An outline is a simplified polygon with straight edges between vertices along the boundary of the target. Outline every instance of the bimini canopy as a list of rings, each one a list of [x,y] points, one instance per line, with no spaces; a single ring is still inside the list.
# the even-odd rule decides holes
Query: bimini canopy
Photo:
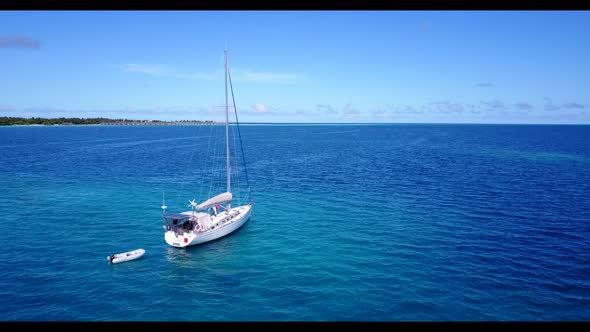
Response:
[[[177,213],[166,213],[168,214],[164,214],[164,218],[165,218],[170,222],[176,222],[174,223],[180,225],[182,224],[188,220],[188,219],[192,216],[183,214]]]
[[[179,213],[167,213],[163,215],[165,216],[163,217],[171,219],[177,219],[181,220],[190,218],[190,215],[183,214]]]
[[[197,205],[196,208],[198,210],[203,210],[216,205],[229,202],[232,200],[232,195],[230,192],[226,192],[219,195],[213,197],[209,199],[204,202]]]

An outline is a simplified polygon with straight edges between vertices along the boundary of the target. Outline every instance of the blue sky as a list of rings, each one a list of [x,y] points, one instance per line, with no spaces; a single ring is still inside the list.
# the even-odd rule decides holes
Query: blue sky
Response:
[[[407,122],[462,123],[590,123],[590,11],[195,11],[1,11],[0,16],[0,116],[87,117],[172,120],[177,119],[222,120],[224,99],[223,72],[223,49],[227,44],[237,106],[241,122]]]

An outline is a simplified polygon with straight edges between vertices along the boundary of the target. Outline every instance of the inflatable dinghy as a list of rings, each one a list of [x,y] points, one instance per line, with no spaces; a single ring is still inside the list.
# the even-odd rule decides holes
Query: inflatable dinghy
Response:
[[[146,250],[142,249],[137,249],[132,251],[116,254],[111,255],[107,257],[107,260],[114,264],[115,263],[119,263],[132,260],[137,259],[143,256]]]

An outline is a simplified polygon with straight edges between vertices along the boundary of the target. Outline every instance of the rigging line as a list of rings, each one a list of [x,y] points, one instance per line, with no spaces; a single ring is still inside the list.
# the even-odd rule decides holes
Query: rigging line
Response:
[[[218,148],[219,140],[219,128],[222,126],[216,126],[215,130],[213,134],[214,135],[213,144],[213,148],[209,157],[211,166],[211,170],[209,176],[209,180],[210,180],[208,192],[207,196],[208,198],[212,197],[212,193],[216,188],[216,181],[218,181],[218,173],[219,173],[217,165],[218,156],[220,153]]]
[[[240,205],[244,205],[244,201],[247,200],[245,188],[246,184],[244,180],[243,169],[243,163],[241,159],[238,144],[239,144],[236,126],[233,124],[232,129],[234,145],[234,149],[233,151],[235,156],[234,165],[235,169],[236,183],[238,183],[238,190],[237,194]]]
[[[232,97],[232,101],[234,106],[234,111],[236,119],[236,126],[237,126],[240,143],[240,146],[242,155],[242,159],[244,163],[244,171],[246,179],[248,190],[248,199],[250,199],[251,195],[251,189],[249,184],[249,180],[247,170],[246,163],[244,155],[243,146],[241,136],[237,112],[237,108],[234,95],[232,81],[230,72],[228,67],[228,75],[230,86],[231,93]]]
[[[188,166],[187,169],[191,170],[191,166],[194,155],[195,149],[197,145],[198,141],[198,137],[200,136],[201,126],[202,125],[195,125],[198,127],[194,129],[193,133],[197,133],[194,137],[194,142],[192,148],[190,157],[188,162]],[[180,190],[178,193],[178,197],[182,191],[183,190],[185,185],[188,180],[189,179],[185,176],[183,181],[181,183]],[[180,199],[180,197],[177,198]]]
[[[215,164],[214,166],[215,158],[215,154],[214,154],[216,146],[216,141],[217,125],[212,128],[211,134],[209,138],[210,140],[210,144],[208,148],[207,155],[207,160],[206,167],[207,173],[203,175],[201,179],[203,183],[203,188],[205,184],[205,177],[210,179],[208,188],[206,193],[203,194],[210,198],[210,190],[211,182],[215,178],[213,173],[215,169]]]
[[[237,136],[237,130],[235,125],[232,126],[233,130],[235,145],[234,153],[236,157],[235,160],[236,173],[237,177],[237,181],[239,184],[239,193],[240,205],[244,205],[244,201],[247,199],[245,189],[246,184],[244,180],[243,170],[244,168],[243,162],[241,160],[238,146],[239,142]]]
[[[209,170],[209,166],[210,162],[212,162],[210,157],[211,151],[211,143],[215,128],[218,126],[214,124],[212,124],[209,129],[209,135],[207,143],[207,149],[205,154],[207,157],[202,165],[201,170],[201,177],[200,175],[201,180],[199,184],[199,195],[197,196],[200,201],[201,201],[203,192],[205,175],[208,170]]]
[[[213,153],[212,164],[213,169],[212,173],[211,180],[208,197],[212,197],[220,193],[226,191],[221,187],[226,183],[225,154],[225,149],[221,148],[225,146],[225,125],[220,125],[216,130],[216,136]]]
[[[235,171],[231,174],[233,175],[232,183],[236,183],[235,189],[236,195],[236,199],[239,203],[239,205],[242,205],[242,198],[241,194],[242,190],[240,180],[240,172],[237,158],[232,158]],[[231,126],[231,136],[233,140],[233,150],[232,150],[234,157],[237,157],[238,155],[237,151],[236,132],[235,126]],[[232,105],[235,113],[235,104],[233,106]]]

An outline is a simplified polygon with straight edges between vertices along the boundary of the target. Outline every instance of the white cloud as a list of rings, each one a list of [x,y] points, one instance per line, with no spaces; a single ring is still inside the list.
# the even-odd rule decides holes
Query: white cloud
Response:
[[[387,111],[382,109],[378,109],[373,111],[373,116],[379,118],[389,118],[393,117],[393,115],[391,111]]]
[[[517,109],[524,111],[528,111],[533,109],[533,107],[530,103],[526,102],[517,102],[515,105]]]
[[[17,109],[13,107],[5,105],[0,105],[0,112],[10,112],[17,111]]]
[[[338,113],[334,108],[332,105],[326,104],[317,104],[317,110],[326,114],[336,114]]]
[[[351,106],[351,104],[347,104],[344,108],[342,112],[342,114],[344,118],[354,119],[358,119],[360,115],[360,113],[357,109],[353,109]]]
[[[567,102],[569,103],[564,103],[563,106],[564,108],[577,109],[584,109],[585,107],[584,105],[574,102]]]
[[[491,101],[483,101],[481,102],[484,106],[487,111],[505,111],[507,108],[504,102],[497,100],[493,100]]]
[[[139,64],[131,63],[123,65],[117,67],[125,71],[130,72],[142,73],[145,74],[159,76],[169,76],[170,74],[169,70],[166,65],[156,64]]]
[[[0,37],[0,48],[33,48],[37,49],[40,48],[40,42],[36,40],[27,37],[21,36],[15,36],[11,37]]]
[[[545,108],[544,106],[545,111],[555,111],[560,109],[561,107],[558,105],[553,104],[552,100],[549,98],[544,98],[546,103],[545,104]]]
[[[164,76],[182,79],[197,80],[223,80],[223,70],[219,70],[211,72],[181,72],[173,69],[167,65],[157,64],[144,64],[130,63],[114,67],[130,72],[139,73],[156,76]],[[282,72],[274,72],[233,69],[230,73],[233,81],[251,82],[258,83],[264,83],[287,84],[295,83],[303,79],[303,75],[294,73]]]
[[[255,112],[260,113],[266,113],[270,112],[270,108],[265,105],[260,103],[256,103],[253,107]]]

